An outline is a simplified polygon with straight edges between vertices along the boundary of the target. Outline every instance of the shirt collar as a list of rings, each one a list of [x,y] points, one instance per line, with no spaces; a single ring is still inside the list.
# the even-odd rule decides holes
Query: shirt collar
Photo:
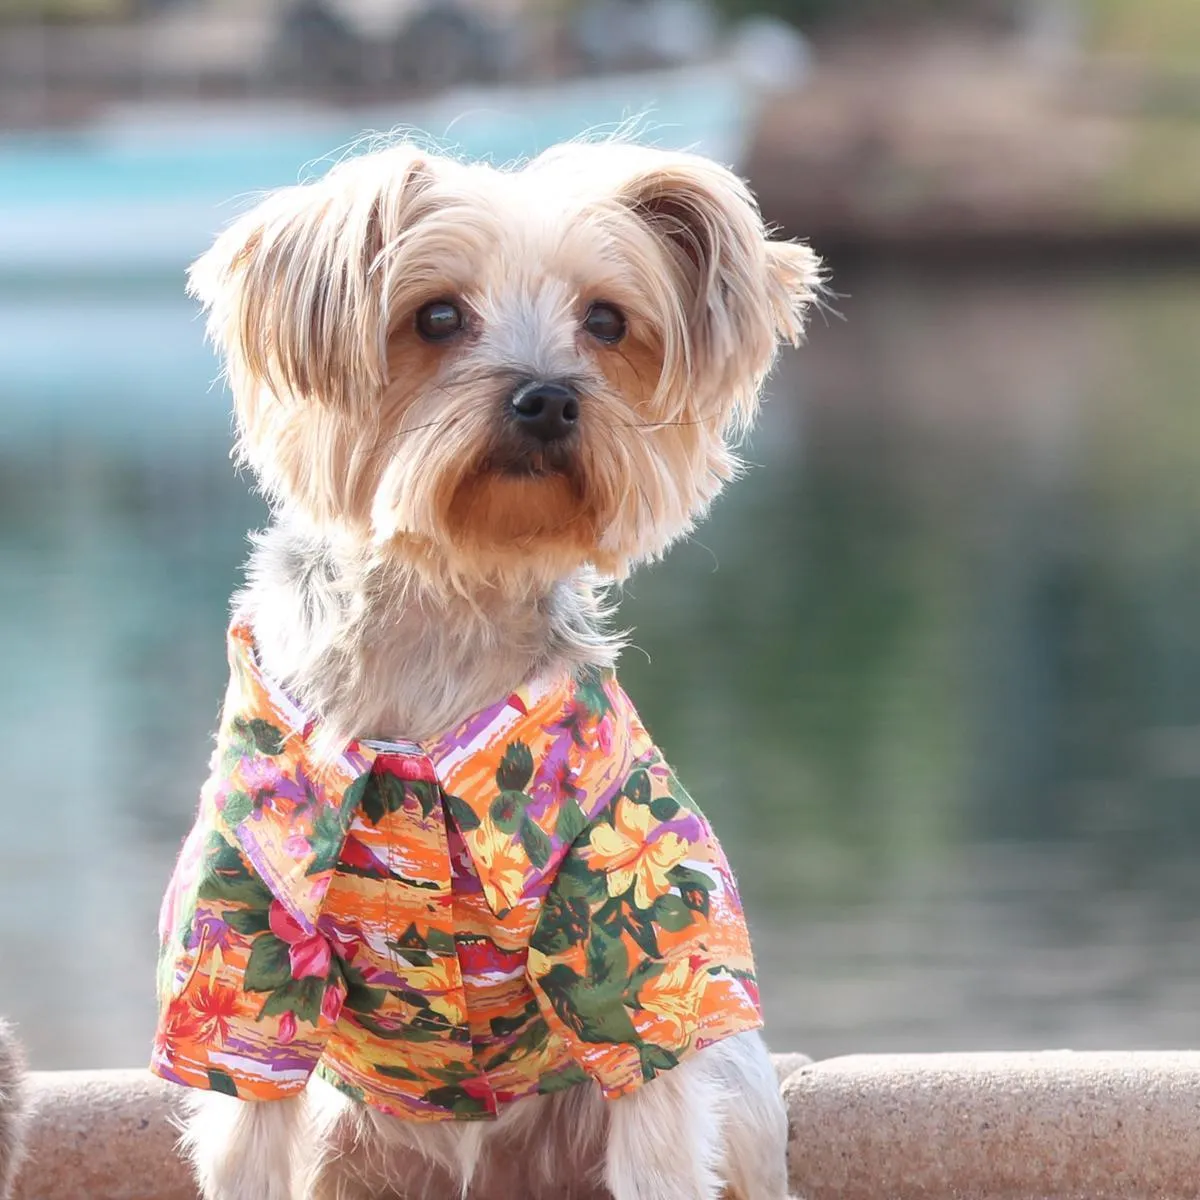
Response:
[[[304,928],[313,930],[357,808],[356,783],[381,769],[438,781],[490,907],[501,918],[524,899],[542,895],[570,846],[624,782],[641,728],[631,706],[611,672],[535,681],[473,715],[439,737],[425,743],[354,740],[332,760],[313,752],[314,721],[261,667],[248,625],[235,622],[229,633],[230,682],[223,719],[223,744],[230,736],[240,779],[252,775],[265,781],[269,796],[257,800],[250,812],[235,812],[234,834],[266,884]]]

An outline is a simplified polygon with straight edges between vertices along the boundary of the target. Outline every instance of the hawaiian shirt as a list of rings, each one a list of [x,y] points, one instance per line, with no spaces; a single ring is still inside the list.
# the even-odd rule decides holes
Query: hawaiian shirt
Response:
[[[228,641],[231,674],[210,775],[163,903],[160,924],[159,1019],[151,1070],[169,1081],[257,1101],[297,1094],[314,1071],[358,1100],[408,1120],[489,1119],[513,1100],[594,1080],[609,1098],[626,1094],[705,1046],[762,1024],[748,934],[733,876],[709,824],[666,765],[611,671],[533,682],[430,743],[354,741],[336,758],[313,749],[314,722],[260,668],[249,627],[234,622]]]

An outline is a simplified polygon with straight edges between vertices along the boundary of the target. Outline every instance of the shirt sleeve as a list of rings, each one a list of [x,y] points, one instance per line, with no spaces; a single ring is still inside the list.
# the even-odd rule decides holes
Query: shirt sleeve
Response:
[[[573,843],[548,892],[530,944],[528,978],[551,1030],[568,1043],[577,1062],[609,1098],[625,1095],[704,1046],[762,1025],[749,937],[732,873],[710,826],[653,747],[639,758],[613,801],[587,825]]]
[[[163,906],[159,976],[159,1014],[151,1070],[164,1079],[190,1087],[213,1090],[247,1100],[272,1100],[300,1092],[314,1069],[337,1020],[347,990],[339,960],[328,940],[313,926],[305,929],[262,881],[232,831],[203,813],[182,851]]]

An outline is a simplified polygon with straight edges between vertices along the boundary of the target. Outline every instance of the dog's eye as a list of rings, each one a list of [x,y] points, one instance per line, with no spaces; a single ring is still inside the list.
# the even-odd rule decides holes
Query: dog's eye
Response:
[[[584,329],[594,337],[603,342],[612,344],[618,342],[624,337],[626,330],[626,321],[619,309],[606,303],[596,302],[590,306],[583,322]]]
[[[440,341],[452,336],[463,328],[464,320],[461,310],[455,305],[447,301],[434,301],[423,306],[416,314],[416,327],[419,334],[427,341]]]

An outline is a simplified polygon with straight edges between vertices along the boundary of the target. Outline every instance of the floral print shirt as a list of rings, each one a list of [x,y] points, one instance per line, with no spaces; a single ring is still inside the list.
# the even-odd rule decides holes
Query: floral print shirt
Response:
[[[532,683],[428,744],[354,741],[334,760],[311,749],[312,721],[259,667],[250,629],[235,622],[228,639],[231,673],[212,769],[162,907],[158,1026],[151,1069],[169,1081],[256,1101],[301,1092],[313,1070],[350,1095],[389,1113],[413,1120],[492,1119],[510,1101],[595,1080],[608,1098],[624,1095],[705,1045],[762,1025],[749,940],[734,880],[710,826],[663,761],[611,672]]]

